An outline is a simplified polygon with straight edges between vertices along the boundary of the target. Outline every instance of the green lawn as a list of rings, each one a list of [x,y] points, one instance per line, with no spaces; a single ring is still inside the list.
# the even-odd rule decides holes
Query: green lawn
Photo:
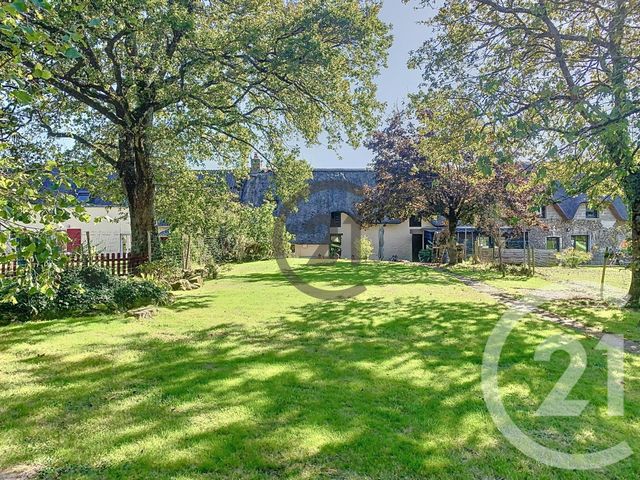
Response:
[[[583,297],[582,289],[598,300],[602,271],[602,267],[590,266],[583,266],[575,269],[558,267],[540,267],[536,269],[536,275],[532,277],[509,275],[503,278],[497,271],[485,268],[479,268],[466,264],[454,267],[454,272],[485,282],[517,297],[524,297],[539,290],[554,292],[565,291],[576,294],[579,298],[575,300],[551,300],[541,306],[551,312],[576,319],[587,325],[605,332],[620,334],[628,339],[640,341],[640,312],[621,308],[631,280],[631,271],[623,267],[613,266],[607,268],[605,278],[606,302],[594,301]]]
[[[0,328],[0,477],[11,469],[28,470],[41,478],[204,479],[318,479],[402,479],[411,478],[474,479],[637,478],[640,464],[637,454],[607,469],[585,472],[556,470],[533,461],[511,446],[496,429],[485,405],[480,384],[482,354],[487,338],[503,311],[500,306],[434,269],[398,264],[296,265],[301,277],[314,285],[335,288],[361,283],[368,289],[356,298],[330,302],[312,299],[290,286],[273,261],[238,265],[199,291],[183,293],[171,308],[163,309],[155,319],[139,321],[112,316],[40,322]],[[567,354],[555,353],[552,362],[533,362],[534,349],[546,336],[562,331],[553,325],[532,319],[516,326],[503,350],[500,380],[506,407],[518,425],[539,443],[568,452],[594,452],[625,440],[640,453],[640,358],[625,356],[625,417],[609,417],[606,413],[606,357],[594,348],[596,342],[579,336],[588,353],[589,366],[569,397],[591,401],[580,418],[536,417],[534,413],[569,363]]]

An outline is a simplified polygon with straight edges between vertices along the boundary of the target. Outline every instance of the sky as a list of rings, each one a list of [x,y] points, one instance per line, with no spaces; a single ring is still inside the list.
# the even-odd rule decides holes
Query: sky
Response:
[[[387,113],[397,106],[401,106],[406,99],[408,93],[418,91],[421,80],[421,71],[408,69],[407,64],[410,51],[418,48],[429,35],[428,27],[417,22],[426,19],[434,12],[427,9],[415,9],[416,2],[405,3],[400,0],[385,0],[381,14],[381,18],[385,23],[392,24],[393,45],[390,50],[386,68],[381,73],[377,79],[378,91],[378,99],[386,103]],[[310,163],[314,168],[361,168],[370,163],[372,155],[365,147],[354,149],[346,144],[335,151],[328,149],[325,143],[309,148],[300,145],[302,157]]]

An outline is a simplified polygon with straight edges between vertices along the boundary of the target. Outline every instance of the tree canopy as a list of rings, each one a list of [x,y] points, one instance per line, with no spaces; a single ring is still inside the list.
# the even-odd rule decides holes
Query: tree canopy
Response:
[[[47,14],[37,9],[23,11],[20,20],[23,30],[19,65],[26,73],[24,85],[8,79],[2,83],[6,100],[18,105],[35,87],[47,90],[42,100],[14,109],[14,116],[35,121],[28,125],[40,127],[52,138],[73,138],[83,159],[105,163],[117,172],[129,204],[134,251],[145,252],[146,232],[155,229],[155,177],[159,157],[177,162],[213,160],[221,164],[244,161],[254,149],[268,161],[290,158],[282,153],[293,138],[312,143],[325,131],[331,144],[347,140],[356,145],[365,131],[373,126],[378,107],[373,79],[384,61],[390,41],[387,27],[377,18],[380,6],[376,1],[343,0],[286,2],[256,1],[209,2],[201,0],[110,0],[80,1],[62,0],[46,4]],[[63,51],[49,48],[53,42],[64,45]]]
[[[447,0],[437,4],[438,12],[429,23],[435,33],[414,55],[412,63],[423,68],[425,82],[437,87],[454,86],[475,99],[473,110],[489,124],[500,124],[504,129],[504,135],[512,140],[531,143],[532,160],[547,164],[537,170],[542,177],[549,169],[569,190],[590,192],[594,196],[623,193],[631,211],[633,253],[631,303],[637,305],[640,301],[640,170],[638,166],[640,103],[640,3],[620,0],[591,1],[587,0],[550,1],[500,0]],[[430,0],[422,4],[436,6]]]
[[[42,90],[27,87],[30,74],[43,74],[41,69],[30,72],[22,66],[21,59],[29,47],[22,42],[26,38],[43,38],[38,30],[23,23],[25,16],[36,11],[41,18],[49,14],[49,8],[37,2],[25,0],[3,5],[0,9],[0,84],[11,87],[0,92],[0,264],[16,264],[15,277],[0,276],[0,302],[15,302],[18,295],[27,298],[37,294],[52,296],[57,274],[66,263],[65,246],[68,239],[66,233],[60,230],[60,225],[73,216],[86,220],[84,208],[76,200],[71,191],[73,186],[68,175],[68,169],[53,145],[45,145],[41,148],[36,148],[19,135],[20,125],[15,114],[21,109],[29,108],[43,94]],[[49,41],[49,51],[61,53],[63,45]]]
[[[374,133],[367,145],[374,153],[374,165],[377,183],[365,192],[365,199],[359,206],[364,219],[370,223],[380,223],[386,218],[406,218],[413,215],[428,219],[443,217],[446,222],[450,263],[456,263],[456,228],[463,224],[486,226],[489,211],[495,213],[496,220],[507,226],[522,226],[531,220],[530,210],[535,197],[527,179],[526,166],[501,160],[499,147],[492,135],[465,109],[459,100],[452,99],[441,93],[419,99],[416,104],[413,119],[410,111],[396,112],[384,129]]]

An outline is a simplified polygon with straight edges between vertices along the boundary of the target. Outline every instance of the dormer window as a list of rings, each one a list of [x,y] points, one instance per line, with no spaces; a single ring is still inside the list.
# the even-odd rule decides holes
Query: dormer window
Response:
[[[543,219],[547,218],[547,207],[545,206],[540,206],[538,212],[538,217]]]
[[[88,190],[84,189],[78,189],[76,193],[76,197],[79,202],[84,203],[88,202],[90,198],[90,195]]]
[[[422,225],[421,218],[417,216],[411,216],[409,220],[409,226],[412,227],[421,227]]]
[[[595,219],[599,218],[599,212],[598,210],[593,208],[587,207],[586,210],[585,217],[589,219]]]
[[[341,227],[341,212],[337,211],[338,212],[331,212],[330,227],[334,228],[338,228]]]

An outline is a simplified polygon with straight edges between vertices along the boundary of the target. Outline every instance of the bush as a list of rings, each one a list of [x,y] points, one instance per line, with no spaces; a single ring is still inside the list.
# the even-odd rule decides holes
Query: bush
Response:
[[[573,268],[577,268],[578,266],[588,262],[592,259],[592,254],[587,252],[580,251],[573,248],[568,248],[556,254],[556,258],[558,259],[560,265],[564,267]]]
[[[42,294],[28,294],[25,290],[15,293],[16,302],[12,303],[6,302],[0,303],[0,325],[12,321],[25,321],[38,316],[48,308],[51,302],[50,298]]]
[[[9,321],[23,321],[39,318],[53,318],[68,315],[79,315],[97,312],[113,312],[150,304],[162,305],[169,302],[170,296],[167,287],[151,280],[131,279],[123,279],[113,275],[107,270],[95,265],[91,265],[78,270],[66,270],[59,274],[55,295],[51,298],[38,293],[34,294],[21,293],[16,297],[17,303],[0,303],[0,318]]]
[[[220,273],[220,266],[213,262],[211,262],[206,265],[205,269],[206,273],[206,279],[209,280],[217,279]]]
[[[183,277],[183,273],[180,267],[173,261],[169,259],[162,259],[145,263],[139,266],[138,269],[139,274],[145,279],[168,285],[182,278]]]
[[[80,314],[95,311],[104,311],[115,310],[115,304],[112,297],[112,289],[118,284],[119,279],[106,270],[98,266],[88,266],[78,270],[66,270],[60,276],[59,286],[48,310],[53,314],[75,313]]]
[[[433,254],[433,252],[431,248],[424,248],[426,249],[421,249],[418,254],[419,261],[423,263],[428,263],[432,262]]]
[[[113,300],[115,304],[119,309],[124,310],[135,308],[151,304],[162,305],[169,303],[170,297],[168,291],[164,286],[152,281],[134,278],[130,279],[122,280],[118,286],[113,290]]]
[[[83,283],[86,288],[102,288],[110,286],[117,282],[118,278],[115,276],[108,270],[95,264],[86,266],[75,272],[70,270],[65,273],[68,275],[72,275],[75,273],[78,280]]]
[[[354,259],[359,260],[368,260],[372,254],[374,249],[372,244],[370,240],[366,237],[361,237],[356,245],[354,255]]]

